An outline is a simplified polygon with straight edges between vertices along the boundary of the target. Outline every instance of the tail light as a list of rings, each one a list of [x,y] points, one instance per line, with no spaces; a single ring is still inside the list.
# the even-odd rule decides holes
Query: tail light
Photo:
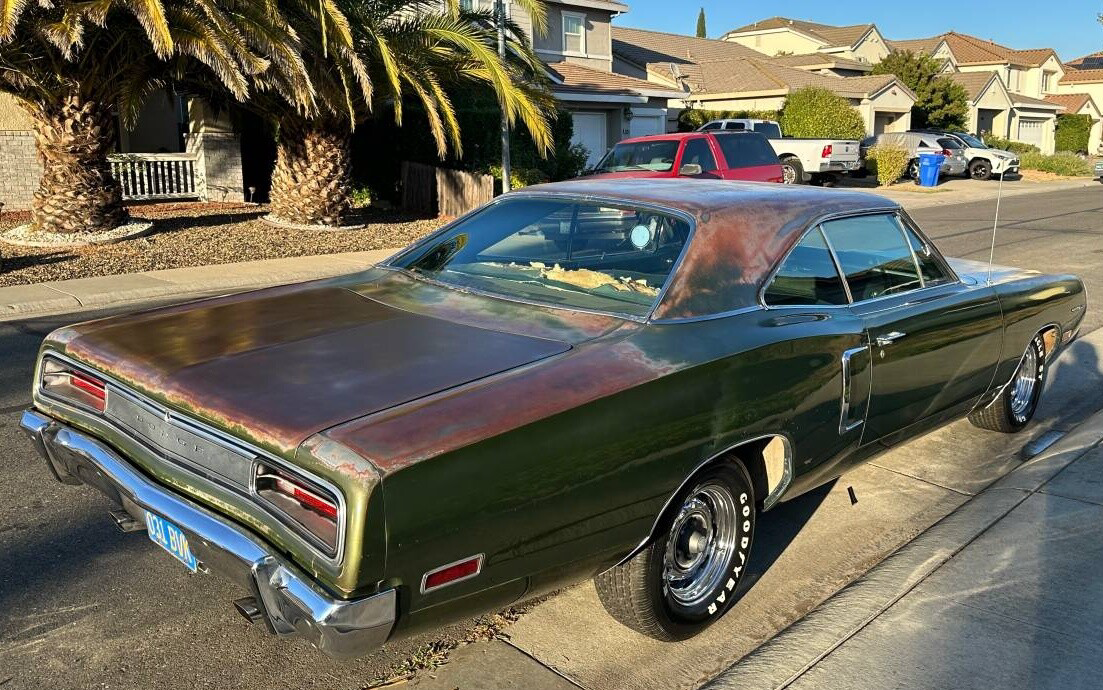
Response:
[[[258,463],[255,470],[254,489],[257,496],[279,512],[292,520],[316,538],[332,554],[336,554],[340,504],[332,492],[283,469],[267,463]]]
[[[952,151],[944,148],[941,152],[942,155],[946,157],[952,157],[953,155]]]
[[[833,152],[833,145],[829,144],[823,147],[821,154],[821,158],[827,158],[831,156]]]
[[[56,359],[47,357],[42,361],[40,389],[47,394],[67,402],[101,413],[106,409],[106,386],[105,382],[83,371],[70,366]]]

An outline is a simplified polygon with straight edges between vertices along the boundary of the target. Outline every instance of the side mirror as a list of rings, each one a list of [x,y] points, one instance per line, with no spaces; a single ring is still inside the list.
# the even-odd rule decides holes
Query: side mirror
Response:
[[[680,176],[694,176],[701,175],[703,172],[702,165],[695,163],[689,163],[681,166],[679,173]]]

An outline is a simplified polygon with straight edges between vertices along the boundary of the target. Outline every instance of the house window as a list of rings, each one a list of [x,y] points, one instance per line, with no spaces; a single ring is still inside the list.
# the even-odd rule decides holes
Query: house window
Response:
[[[585,27],[586,16],[583,14],[564,12],[562,16],[563,34],[563,49],[565,53],[574,54],[586,54]]]
[[[1051,86],[1051,80],[1053,73],[1045,70],[1042,74],[1042,89],[1043,93],[1049,93]]]

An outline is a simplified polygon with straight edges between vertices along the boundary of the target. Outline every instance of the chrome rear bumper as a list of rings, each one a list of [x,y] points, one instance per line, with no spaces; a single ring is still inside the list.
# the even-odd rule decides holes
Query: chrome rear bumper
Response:
[[[281,636],[299,635],[330,656],[344,659],[362,655],[379,647],[388,639],[395,622],[397,607],[396,591],[392,589],[354,601],[333,598],[300,570],[279,556],[249,531],[148,479],[117,453],[91,437],[37,411],[28,409],[21,418],[21,428],[28,434],[58,480],[70,484],[88,483],[116,501],[139,524],[146,525],[145,514],[147,510],[172,522],[186,534],[189,549],[198,560],[200,572],[217,572],[251,591],[271,630]]]

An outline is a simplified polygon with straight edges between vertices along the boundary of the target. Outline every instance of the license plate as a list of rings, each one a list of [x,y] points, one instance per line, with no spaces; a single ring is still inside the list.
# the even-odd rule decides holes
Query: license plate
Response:
[[[197,560],[190,550],[186,536],[179,528],[167,520],[146,510],[145,516],[150,539],[176,558],[193,572],[197,572]]]

